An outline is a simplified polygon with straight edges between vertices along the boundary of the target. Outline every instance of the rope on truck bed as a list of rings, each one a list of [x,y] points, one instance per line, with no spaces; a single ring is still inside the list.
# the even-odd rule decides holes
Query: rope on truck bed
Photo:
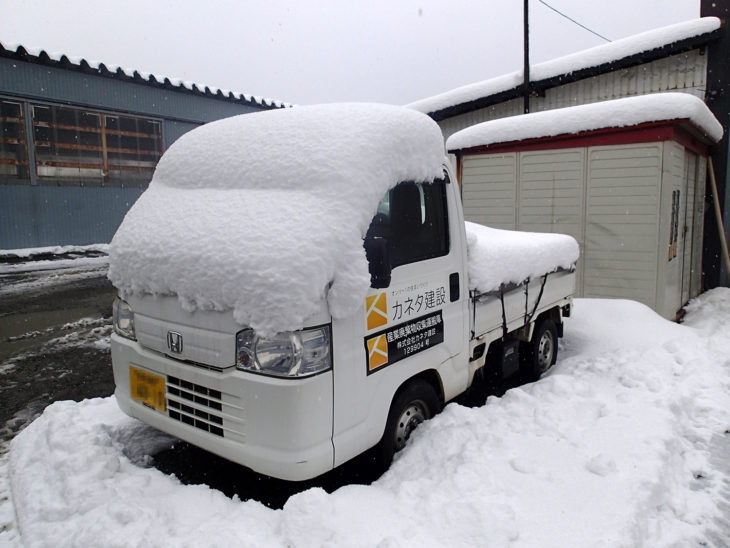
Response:
[[[530,279],[525,280],[524,285],[525,302],[524,323],[525,326],[529,325],[532,321],[535,315],[544,292],[544,290],[549,273],[542,276],[542,280],[539,292],[535,303],[532,312],[528,314],[529,298],[529,289]],[[504,286],[500,286],[499,293],[502,315],[502,340],[507,341],[508,331],[504,301]]]
[[[525,289],[525,318],[524,325],[528,325],[533,319],[535,315],[542,297],[546,283],[549,273],[542,276],[542,281],[539,293],[533,308],[532,312],[528,315],[528,291],[529,279]]]

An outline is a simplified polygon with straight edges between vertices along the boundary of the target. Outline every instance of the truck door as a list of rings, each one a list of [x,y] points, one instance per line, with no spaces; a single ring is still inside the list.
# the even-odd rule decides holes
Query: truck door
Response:
[[[382,435],[390,405],[395,392],[404,381],[427,369],[441,370],[445,393],[449,398],[465,388],[467,373],[454,370],[458,364],[466,365],[468,339],[465,335],[468,301],[465,278],[465,253],[463,218],[458,202],[458,190],[445,179],[425,184],[409,182],[399,184],[384,195],[365,238],[383,238],[389,256],[390,280],[384,287],[371,288],[365,298],[361,312],[345,320],[333,322],[334,359],[334,406],[333,439],[336,466],[374,445]]]
[[[461,352],[464,339],[464,315],[463,305],[465,301],[459,235],[453,238],[450,229],[450,217],[458,215],[458,210],[450,211],[447,193],[449,182],[447,178],[431,183],[404,182],[391,189],[382,201],[367,237],[379,236],[387,240],[391,269],[391,281],[387,288],[372,289],[366,301],[365,344],[368,357],[368,375],[374,374],[401,361],[412,358],[429,363],[433,368]]]

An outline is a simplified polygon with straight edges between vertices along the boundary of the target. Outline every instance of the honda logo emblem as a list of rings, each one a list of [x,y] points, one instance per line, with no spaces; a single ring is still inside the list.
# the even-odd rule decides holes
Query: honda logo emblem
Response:
[[[167,345],[169,349],[172,353],[180,354],[183,349],[183,338],[181,334],[170,330],[167,334]]]

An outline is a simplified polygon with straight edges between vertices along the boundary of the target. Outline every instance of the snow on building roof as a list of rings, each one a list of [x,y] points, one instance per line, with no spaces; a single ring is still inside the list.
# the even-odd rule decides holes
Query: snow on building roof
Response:
[[[710,140],[716,142],[720,140],[723,134],[722,126],[717,120],[702,100],[690,94],[672,92],[631,97],[533,113],[498,119],[478,124],[457,132],[448,138],[446,145],[448,150],[452,151],[536,138],[550,137],[608,128],[633,126],[641,123],[680,120],[688,120]]]
[[[324,298],[334,318],[347,316],[361,306],[371,282],[362,239],[385,191],[403,180],[428,182],[442,177],[445,158],[442,134],[437,124],[424,114],[402,107],[368,104],[332,104],[272,110],[236,116],[206,124],[183,135],[163,154],[149,187],[129,211],[111,243],[109,277],[123,295],[134,293],[176,294],[185,308],[232,309],[236,321],[266,334],[301,328],[306,320],[320,311]]]
[[[644,57],[650,52],[656,53],[655,57],[662,57],[695,48],[709,40],[722,24],[717,17],[703,17],[648,31],[535,65],[530,66],[530,76],[533,84],[556,78],[560,79],[553,85],[558,85],[588,76],[584,71],[595,71],[599,67],[605,67],[607,71],[615,69],[614,65],[623,60],[630,61],[629,66],[647,61]],[[407,107],[429,114],[437,120],[458,114],[464,111],[483,107],[479,101],[491,96],[512,91],[519,95],[523,82],[523,71],[519,70],[487,80],[470,84],[427,98],[406,105]],[[573,78],[563,78],[570,74]]]
[[[184,90],[226,101],[250,103],[270,108],[285,108],[293,105],[281,101],[222,89],[210,86],[140,71],[132,68],[125,68],[79,57],[68,56],[60,52],[50,52],[40,49],[29,48],[19,44],[4,44],[0,41],[0,57],[17,58],[25,61],[61,67],[66,69],[97,73],[102,76],[131,80],[135,82],[160,87],[168,87],[180,91]]]

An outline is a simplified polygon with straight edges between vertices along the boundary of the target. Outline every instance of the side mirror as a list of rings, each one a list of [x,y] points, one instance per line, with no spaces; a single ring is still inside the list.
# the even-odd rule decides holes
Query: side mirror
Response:
[[[369,266],[369,270],[371,277],[371,288],[385,288],[389,286],[391,281],[391,269],[388,244],[387,239],[382,237],[373,237],[364,239],[364,246]]]

